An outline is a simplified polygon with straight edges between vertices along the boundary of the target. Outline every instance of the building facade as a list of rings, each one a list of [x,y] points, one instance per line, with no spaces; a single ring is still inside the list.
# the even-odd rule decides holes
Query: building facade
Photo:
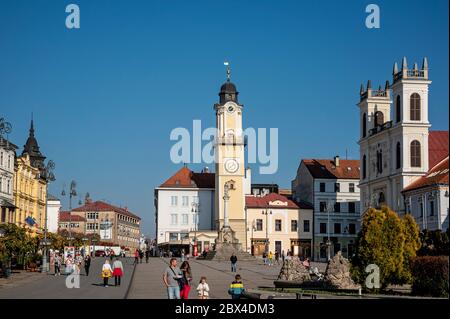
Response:
[[[312,249],[312,237],[313,207],[303,203],[296,203],[277,193],[272,193],[262,196],[246,196],[246,213],[247,239],[245,243],[246,250],[253,255],[259,256],[266,252],[291,253],[295,256],[299,256],[303,258],[311,257]]]
[[[354,254],[356,238],[361,223],[359,203],[360,197],[358,185],[360,169],[358,160],[340,160],[337,155],[333,160],[325,159],[303,159],[298,168],[296,177],[292,182],[292,196],[295,201],[300,203],[305,202],[310,204],[314,207],[312,228],[314,233],[313,237],[312,254],[313,260],[320,261],[326,261],[329,256],[333,257],[338,251],[342,252],[343,256],[349,258]]]
[[[100,201],[93,201],[87,197],[84,205],[72,210],[71,217],[75,216],[79,216],[85,219],[84,234],[98,234],[100,237],[100,242],[114,246],[120,246],[133,251],[138,248],[141,235],[140,226],[141,218],[131,212],[126,208],[119,207]]]
[[[85,234],[86,224],[86,219],[83,217],[79,215],[71,214],[69,212],[65,211],[61,211],[59,214],[58,219],[58,230],[61,231],[65,230],[70,234],[73,236],[75,233],[80,234]]]
[[[13,189],[14,175],[14,165],[16,153],[17,146],[16,146],[0,136],[0,210],[0,223],[15,223],[15,210]]]
[[[412,215],[421,229],[446,231],[449,226],[449,158],[448,156],[429,170],[430,171],[424,176],[415,181],[406,187],[402,192],[405,199],[406,207],[406,212]]]
[[[215,176],[206,169],[199,173],[192,172],[188,167],[183,167],[166,181],[154,190],[155,219],[157,239],[157,245],[191,245],[195,239],[189,240],[190,233],[195,236],[196,231],[200,234],[211,230],[215,228],[213,217],[214,216]],[[198,251],[202,245],[200,242]]]

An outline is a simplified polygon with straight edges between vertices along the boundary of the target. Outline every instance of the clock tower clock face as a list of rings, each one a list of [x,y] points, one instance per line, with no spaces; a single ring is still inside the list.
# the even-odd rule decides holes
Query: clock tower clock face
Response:
[[[225,170],[229,173],[235,173],[239,168],[239,163],[234,159],[229,159],[225,161],[224,166],[225,166]]]
[[[227,110],[229,113],[233,113],[235,109],[233,105],[229,105],[227,108]]]

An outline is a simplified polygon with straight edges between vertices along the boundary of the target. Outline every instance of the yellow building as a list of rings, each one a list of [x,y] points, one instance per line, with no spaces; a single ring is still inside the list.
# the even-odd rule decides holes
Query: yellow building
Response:
[[[45,226],[46,192],[46,181],[42,178],[40,170],[44,164],[45,157],[40,153],[38,144],[34,134],[33,120],[32,119],[29,136],[23,150],[22,155],[16,158],[14,173],[13,191],[15,206],[17,207],[15,215],[15,224],[19,226],[23,226],[29,229],[31,235],[34,236],[42,231]]]

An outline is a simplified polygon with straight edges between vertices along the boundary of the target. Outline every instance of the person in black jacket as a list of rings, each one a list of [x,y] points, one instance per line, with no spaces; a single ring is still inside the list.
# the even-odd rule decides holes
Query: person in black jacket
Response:
[[[231,257],[230,256],[231,268],[231,272],[236,272],[237,257],[236,257],[234,253],[233,253]]]
[[[87,254],[84,259],[84,265],[86,276],[89,276],[89,271],[91,262],[91,258],[89,254]]]

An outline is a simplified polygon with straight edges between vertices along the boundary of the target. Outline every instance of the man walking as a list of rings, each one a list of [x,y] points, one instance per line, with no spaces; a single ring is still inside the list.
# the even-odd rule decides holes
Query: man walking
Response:
[[[168,297],[170,299],[180,299],[180,289],[178,281],[183,277],[182,274],[181,270],[177,267],[177,262],[176,258],[171,258],[170,261],[170,266],[166,268],[163,274],[163,281],[167,289]]]
[[[91,262],[91,258],[89,254],[86,254],[85,258],[84,259],[84,265],[86,276],[89,276],[89,271]]]
[[[230,256],[231,268],[231,272],[236,272],[237,257],[236,257],[234,253],[233,253],[231,257]]]

